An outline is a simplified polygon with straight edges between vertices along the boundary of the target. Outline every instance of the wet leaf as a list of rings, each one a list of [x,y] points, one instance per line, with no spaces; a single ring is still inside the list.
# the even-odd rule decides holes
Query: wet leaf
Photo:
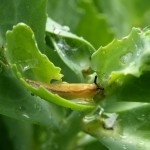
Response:
[[[12,31],[8,31],[7,34],[7,40],[6,57],[8,61],[15,73],[21,81],[25,87],[37,95],[44,99],[54,103],[62,106],[67,107],[74,109],[84,109],[93,108],[93,105],[89,103],[89,105],[84,104],[84,102],[78,103],[73,102],[63,98],[56,94],[53,94],[42,86],[36,88],[26,82],[25,79],[29,79],[41,81],[47,83],[51,81],[51,79],[55,79],[60,80],[62,76],[60,73],[60,68],[56,67],[50,62],[46,56],[39,51],[32,31],[27,25],[21,23],[14,27]]]
[[[150,37],[150,32],[149,28],[148,28],[144,30],[143,31],[136,28],[133,28],[132,32],[126,37],[120,40],[116,40],[116,39],[107,46],[101,48],[93,54],[92,59],[92,64],[93,68],[97,73],[99,77],[99,83],[100,83],[105,87],[105,91],[106,99],[115,101],[148,102],[150,101],[149,89],[150,89],[149,79],[150,71],[149,63],[150,51],[149,47]]]

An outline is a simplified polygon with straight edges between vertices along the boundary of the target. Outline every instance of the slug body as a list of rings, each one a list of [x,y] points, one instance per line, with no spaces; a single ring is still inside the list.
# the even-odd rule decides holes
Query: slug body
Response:
[[[81,98],[90,98],[97,94],[102,92],[103,89],[98,86],[95,82],[91,84],[81,83],[70,83],[72,84],[66,83],[59,83],[49,84],[37,81],[33,81],[33,80],[26,79],[26,82],[34,87],[38,88],[38,87],[42,86],[45,87],[45,88],[53,93],[60,95],[62,97],[70,99]]]

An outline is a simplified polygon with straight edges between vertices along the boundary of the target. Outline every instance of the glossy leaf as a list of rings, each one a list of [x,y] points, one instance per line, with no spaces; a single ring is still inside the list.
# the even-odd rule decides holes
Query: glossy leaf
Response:
[[[12,68],[25,87],[37,95],[44,99],[54,103],[62,106],[67,107],[74,109],[84,109],[93,108],[93,105],[84,105],[84,102],[81,102],[81,104],[76,103],[65,99],[61,97],[56,94],[52,94],[52,93],[41,86],[38,88],[36,88],[26,82],[25,83],[25,79],[30,79],[35,80],[42,81],[46,83],[51,81],[51,79],[60,79],[62,75],[60,73],[59,75],[60,69],[60,68],[54,66],[48,59],[45,55],[40,53],[36,44],[32,30],[27,26],[24,24],[18,24],[18,25],[14,27],[12,31],[7,32],[7,42],[6,57]],[[19,42],[17,42],[18,40],[19,38]]]
[[[34,138],[33,125],[27,122],[15,120],[11,118],[6,117],[2,117],[2,120],[5,126],[6,130],[7,132],[8,130],[8,137],[9,139],[12,143],[13,147],[11,149],[19,150],[23,150],[27,149],[29,150],[33,150],[35,146],[34,145]],[[16,133],[16,129],[17,127],[17,131]],[[7,145],[9,145],[8,142]]]
[[[49,103],[34,95],[22,86],[21,82],[17,79],[15,75],[10,69],[11,68],[3,68],[2,72],[0,74],[0,100],[0,113],[7,116],[18,119],[19,120],[27,121],[51,127],[52,128],[57,128],[55,127],[59,124],[58,123],[65,114],[63,110],[57,106],[51,104],[51,106]],[[6,94],[7,92],[7,96]]]
[[[99,77],[99,81],[105,88],[105,94],[107,95],[106,99],[117,101],[129,101],[144,102],[148,102],[150,101],[149,88],[150,90],[149,77],[149,57],[150,53],[149,48],[150,36],[150,32],[149,28],[148,28],[143,31],[140,30],[136,28],[133,28],[133,29],[129,36],[124,38],[121,40],[115,40],[108,45],[108,46],[100,48],[98,51],[93,54],[92,59],[92,64],[93,68],[97,73]]]
[[[62,76],[60,73],[60,68],[55,67],[48,59],[45,55],[41,54],[39,50],[38,49],[34,36],[33,32],[32,31],[27,25],[23,24],[19,24],[13,28],[13,31],[8,31],[7,34],[7,44],[6,55],[7,59],[12,66],[15,65],[20,73],[22,74],[22,77],[26,77],[25,78],[37,80],[49,83],[51,79],[55,79],[60,80]],[[19,42],[18,40],[19,38]]]
[[[68,0],[66,4],[66,0],[58,1],[52,0],[48,2],[48,13],[49,17],[50,17],[59,23],[64,26],[69,26],[69,27],[71,31],[72,32],[84,38],[92,44],[96,49],[100,47],[102,44],[103,46],[105,45],[111,41],[113,37],[113,34],[108,25],[105,16],[97,11],[97,7],[95,5],[94,1],[90,0],[69,1]]]
[[[109,0],[94,0],[96,6],[99,11],[100,12],[104,14],[105,14],[107,22],[111,31],[114,33],[115,37],[119,37],[120,38],[127,35],[131,31],[132,27],[142,27],[142,28],[149,25],[149,18],[150,2],[149,0],[145,0],[144,2],[140,0],[131,0],[133,1],[127,0],[117,0],[113,1]]]
[[[150,119],[149,114],[150,105],[148,104],[142,104],[138,106],[138,105],[134,108],[118,112],[117,111],[114,113],[110,113],[101,108],[97,108],[97,110],[91,114],[86,116],[83,120],[83,126],[86,132],[90,133],[91,134],[100,140],[108,149],[115,150],[117,149],[122,150],[128,149],[129,150],[134,150],[132,149],[139,150],[148,150],[150,145],[149,144],[149,138],[150,134],[149,130],[150,128],[149,123]]]
[[[34,31],[35,37],[38,42],[38,46],[40,47],[41,51],[44,51],[43,47],[44,43],[45,32],[46,14],[46,0],[42,0],[36,1],[37,0],[27,1],[18,0],[10,1],[0,0],[1,5],[0,6],[0,45],[4,45],[5,43],[5,37],[6,31],[10,29],[16,24],[22,22],[28,24],[32,29]]]
[[[0,112],[3,116],[0,117],[0,131],[1,135],[0,142],[0,149],[24,150],[28,149],[57,150],[70,150],[79,149],[88,150],[92,149],[96,150],[101,149],[123,150],[127,149],[132,150],[149,150],[149,120],[150,82],[149,77],[150,75],[149,58],[150,28],[144,30],[133,28],[130,34],[122,39],[113,41],[105,47],[101,47],[96,51],[98,47],[106,45],[115,36],[120,38],[128,34],[133,26],[146,27],[149,23],[150,2],[147,0],[117,0],[113,1],[107,0],[80,0],[76,1],[64,0],[59,1],[53,0],[26,1],[20,0],[6,1],[0,0],[0,101]],[[87,82],[91,83],[97,72],[98,78],[97,83],[105,87],[103,99],[94,110],[92,103],[75,100],[69,101],[55,94],[51,93],[41,86],[35,89],[23,79],[27,78],[48,83],[53,79],[66,81],[70,83],[75,82]],[[80,111],[74,110],[71,109],[80,109]]]
[[[82,71],[85,70],[90,67],[90,57],[95,50],[92,46],[92,45],[82,38],[75,35],[70,32],[66,31],[69,29],[65,29],[68,27],[64,26],[64,27],[58,24],[49,18],[48,18],[47,22],[46,29],[48,33],[49,37],[53,44],[55,49],[62,60],[69,68],[73,70],[75,74],[81,78],[83,82],[83,76]]]

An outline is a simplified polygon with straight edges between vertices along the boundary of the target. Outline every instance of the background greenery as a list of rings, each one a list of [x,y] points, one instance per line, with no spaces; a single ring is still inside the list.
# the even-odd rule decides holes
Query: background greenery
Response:
[[[150,126],[150,104],[149,106],[150,98],[150,82],[149,78],[150,74],[150,48],[150,29],[145,27],[150,25],[150,1],[148,0],[84,0],[34,0],[30,1],[18,0],[0,0],[0,115],[0,149],[23,150],[92,150],[105,150],[109,149],[114,150],[149,150]],[[80,104],[71,102],[58,96],[48,93],[42,88],[37,90],[25,83],[23,77],[49,82],[52,78],[69,82],[92,82],[96,72],[99,78],[98,83],[101,83],[105,88],[105,97],[95,108],[91,110],[93,104],[85,105],[82,101]],[[92,71],[88,74],[83,74],[82,70],[87,69],[91,65]]]

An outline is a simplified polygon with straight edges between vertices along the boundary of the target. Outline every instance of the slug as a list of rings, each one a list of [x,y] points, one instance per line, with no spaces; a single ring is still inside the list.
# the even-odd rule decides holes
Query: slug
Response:
[[[40,87],[41,86],[42,86],[51,92],[57,94],[62,97],[65,98],[71,99],[82,98],[90,98],[95,96],[96,94],[101,93],[104,89],[104,88],[98,85],[97,86],[96,79],[97,81],[97,76],[95,76],[94,83],[89,84],[87,83],[57,83],[49,84],[37,81],[33,81],[33,80],[26,79],[26,82],[36,88]]]

